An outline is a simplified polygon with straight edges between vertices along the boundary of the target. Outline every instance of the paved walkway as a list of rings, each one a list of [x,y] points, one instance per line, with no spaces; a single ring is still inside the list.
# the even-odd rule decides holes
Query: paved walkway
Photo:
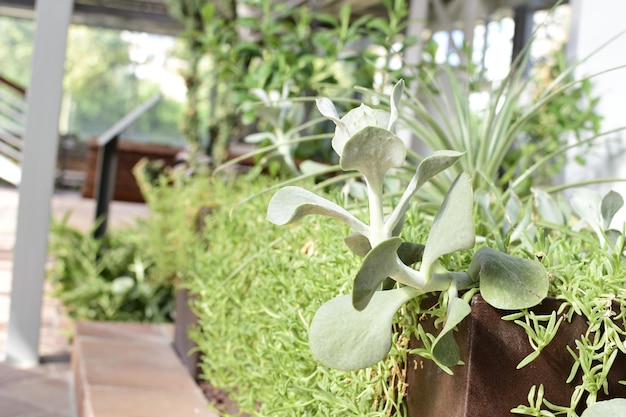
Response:
[[[62,310],[58,301],[46,296],[42,306],[42,322],[39,351],[41,356],[41,365],[26,369],[21,369],[3,362],[6,340],[6,331],[9,315],[13,249],[15,238],[18,203],[18,193],[14,188],[0,187],[0,390],[0,417],[72,417],[76,416],[73,395],[73,384],[69,360],[71,351],[68,336],[73,327],[71,321],[62,314]],[[52,200],[52,212],[55,217],[61,217],[70,212],[69,224],[86,231],[92,227],[95,210],[95,201],[91,199],[83,199],[77,192],[67,191],[57,191]],[[126,224],[131,224],[136,217],[144,217],[147,213],[147,208],[144,204],[115,202],[111,205],[109,227],[121,227]]]

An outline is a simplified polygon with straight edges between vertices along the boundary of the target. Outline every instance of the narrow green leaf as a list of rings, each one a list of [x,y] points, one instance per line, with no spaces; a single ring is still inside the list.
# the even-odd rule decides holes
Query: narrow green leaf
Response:
[[[472,278],[478,277],[480,281],[480,290],[483,297],[488,303],[494,307],[507,310],[529,308],[538,304],[547,296],[549,284],[547,271],[541,263],[536,260],[518,258],[484,246],[476,252],[469,267],[468,272]]]
[[[475,237],[473,217],[473,204],[471,183],[468,175],[461,173],[453,183],[435,217],[426,244],[423,256],[421,269],[427,279],[430,277],[432,265],[440,256],[459,250],[472,248],[475,243]]]
[[[582,413],[581,417],[626,417],[626,399],[620,398],[615,399],[600,401],[594,404],[588,408]]]
[[[347,371],[356,370],[371,366],[385,358],[391,348],[392,338],[392,319],[397,310],[405,303],[420,294],[417,290],[407,287],[375,293],[367,307],[362,311],[355,310],[352,306],[351,296],[345,295],[335,298],[322,305],[313,318],[309,331],[309,344],[314,358],[321,363],[335,369]]]

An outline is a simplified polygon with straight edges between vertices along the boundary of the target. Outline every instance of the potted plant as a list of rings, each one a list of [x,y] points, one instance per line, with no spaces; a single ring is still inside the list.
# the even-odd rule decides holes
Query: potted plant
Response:
[[[355,232],[344,239],[348,248],[363,259],[354,277],[352,295],[341,295],[321,305],[310,325],[309,344],[315,358],[327,366],[345,371],[369,367],[384,359],[394,343],[407,343],[394,336],[396,314],[401,308],[415,327],[415,337],[422,345],[412,350],[422,358],[431,359],[436,368],[422,370],[425,361],[409,358],[407,372],[416,371],[417,379],[408,377],[409,390],[440,401],[437,408],[408,410],[411,415],[434,416],[437,409],[447,416],[502,416],[502,404],[506,413],[548,416],[560,414],[575,415],[585,404],[583,417],[617,415],[626,403],[623,399],[601,401],[596,388],[583,400],[589,376],[601,387],[607,386],[608,373],[619,352],[626,352],[619,325],[611,327],[612,332],[600,334],[600,326],[584,329],[589,323],[576,323],[577,308],[563,296],[564,303],[554,309],[543,303],[551,289],[551,275],[541,262],[542,256],[513,256],[483,244],[476,250],[472,178],[463,171],[455,177],[437,211],[424,244],[401,239],[405,218],[416,215],[410,199],[428,182],[464,158],[463,152],[440,150],[421,160],[406,188],[392,199],[385,199],[388,173],[404,168],[407,148],[392,131],[398,119],[403,83],[398,82],[391,93],[389,113],[362,105],[341,118],[330,100],[320,98],[316,103],[321,113],[336,124],[332,145],[339,157],[341,169],[348,171],[356,170],[363,176],[367,192],[369,222],[360,220],[361,210],[350,211],[305,189],[292,186],[282,188],[273,197],[268,206],[268,219],[278,225],[290,224],[310,214],[321,214],[344,222]],[[492,387],[481,396],[474,391],[457,389],[477,381],[466,374],[474,371],[477,363],[489,368],[490,362],[476,362],[470,349],[476,346],[476,329],[489,314],[499,323],[503,317],[518,324],[502,323],[514,327],[527,345],[513,357],[517,367],[531,371],[565,321],[573,322],[575,334],[584,333],[578,342],[566,336],[560,356],[566,364],[562,385],[579,378],[583,381],[572,390],[570,405],[557,406],[545,401],[541,377],[533,377],[536,385],[530,388],[520,386],[521,378],[512,373],[505,378],[491,378]],[[456,409],[442,409],[441,403],[468,393],[486,404],[480,411],[467,403],[450,402]],[[503,401],[502,394],[494,397],[494,393],[519,393],[531,403],[527,406]],[[460,251],[468,260],[462,269],[441,261]],[[505,356],[497,344],[481,348],[492,356]],[[610,354],[593,356],[594,349],[601,345],[608,348]],[[613,342],[603,345],[597,340],[599,334],[611,335]],[[427,313],[435,318],[431,324],[422,324],[418,318]],[[481,337],[493,343],[499,337],[485,337]],[[617,324],[624,314],[616,313]],[[621,250],[613,257],[620,260]],[[453,372],[464,378],[450,377]],[[576,356],[575,350],[587,353]],[[423,401],[415,406],[430,405]]]

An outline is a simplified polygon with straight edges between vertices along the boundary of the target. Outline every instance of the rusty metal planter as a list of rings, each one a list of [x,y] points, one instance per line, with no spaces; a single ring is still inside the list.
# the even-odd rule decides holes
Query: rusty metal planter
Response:
[[[460,325],[455,337],[459,345],[464,365],[454,367],[452,376],[448,375],[432,362],[415,355],[409,355],[407,374],[408,390],[407,401],[408,415],[412,417],[501,417],[511,415],[510,410],[522,404],[527,405],[529,389],[533,386],[543,384],[546,399],[554,404],[568,405],[577,381],[565,384],[574,361],[565,346],[575,347],[574,341],[587,329],[585,320],[578,315],[571,323],[563,322],[554,340],[544,349],[539,357],[522,369],[515,369],[520,361],[533,351],[522,326],[501,319],[507,312],[495,309],[486,303],[479,294],[471,301],[472,312]],[[619,355],[609,375],[609,385],[610,397],[626,397],[626,386],[617,383],[626,378],[626,357]],[[539,314],[547,314],[558,308],[558,300],[548,299],[532,310]]]

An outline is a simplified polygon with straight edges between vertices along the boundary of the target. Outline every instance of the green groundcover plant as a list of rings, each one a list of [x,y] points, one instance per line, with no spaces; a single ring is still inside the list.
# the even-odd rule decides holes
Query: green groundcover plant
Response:
[[[565,287],[551,287],[548,272],[538,260],[515,257],[484,246],[474,252],[465,270],[449,270],[439,259],[452,253],[473,248],[475,243],[471,179],[464,173],[459,174],[453,182],[435,216],[424,244],[408,242],[399,237],[411,198],[424,183],[457,162],[464,154],[452,151],[437,151],[420,162],[411,181],[393,204],[384,204],[385,176],[390,170],[399,169],[405,162],[406,151],[403,142],[391,131],[397,119],[402,87],[401,81],[391,94],[390,112],[375,110],[363,105],[340,118],[332,103],[326,99],[317,100],[319,111],[337,125],[332,144],[339,157],[342,170],[358,170],[365,180],[369,208],[369,224],[339,205],[302,188],[290,186],[281,189],[273,197],[268,208],[268,220],[279,225],[290,224],[308,215],[319,214],[344,222],[354,232],[344,239],[349,249],[363,259],[353,281],[351,295],[342,295],[325,303],[317,310],[309,329],[309,345],[314,357],[329,367],[348,371],[375,365],[386,357],[394,343],[394,315],[408,302],[430,292],[442,292],[438,335],[420,334],[425,349],[418,353],[433,360],[446,371],[460,362],[459,352],[452,331],[470,312],[468,298],[479,290],[487,302],[498,309],[522,311],[507,318],[525,327],[535,352],[519,364],[520,368],[532,361],[555,334],[562,320],[556,321],[556,314],[539,319],[525,310],[537,304],[549,294],[551,289],[571,307],[570,314],[582,314],[590,321],[590,331],[577,342],[577,352],[569,351],[575,360],[568,383],[581,371],[583,383],[576,387],[571,404],[559,407],[543,399],[543,387],[532,387],[529,397],[531,407],[521,406],[511,411],[521,414],[550,416],[561,414],[576,415],[575,409],[585,393],[587,409],[582,416],[595,416],[614,408],[623,407],[626,400],[596,401],[600,389],[608,390],[606,377],[617,354],[624,351],[623,313],[594,327],[593,314],[581,311],[580,304],[572,304],[578,295],[567,297],[565,289],[578,277],[570,271],[568,278],[557,282]],[[606,227],[621,205],[613,193],[602,200],[577,198],[572,201],[575,211],[592,226],[605,252],[607,240],[614,244],[615,257],[585,248],[606,263],[610,263],[619,283],[623,281],[624,271],[622,266],[623,234],[614,230],[606,233],[599,225]],[[595,275],[606,277],[605,270],[586,270],[585,278],[578,281],[579,289],[585,286],[595,288],[594,296],[601,298]],[[613,338],[602,352],[597,334]],[[623,295],[623,287],[607,294],[611,301]],[[563,253],[559,263],[581,252]],[[537,240],[525,239],[527,246],[537,245]],[[605,317],[612,317],[611,312],[603,311]],[[592,334],[603,326],[604,332]],[[532,407],[536,391],[538,399]],[[418,262],[419,268],[409,267]],[[463,296],[459,290],[468,290]]]
[[[618,398],[610,400],[598,401],[598,397],[609,395],[615,387],[609,387],[608,376],[616,363],[620,362],[618,375],[622,375],[626,350],[625,338],[626,290],[626,269],[624,251],[625,224],[613,224],[614,217],[625,205],[621,195],[613,191],[603,195],[595,190],[579,188],[573,192],[569,203],[536,190],[536,206],[535,219],[516,246],[537,249],[549,268],[552,282],[550,294],[562,302],[560,309],[548,316],[539,318],[526,311],[503,317],[523,326],[535,351],[523,362],[527,363],[540,354],[542,349],[549,344],[564,320],[571,321],[575,315],[583,316],[588,325],[587,331],[575,340],[575,349],[566,348],[573,361],[572,371],[565,382],[573,385],[576,378],[581,380],[574,386],[570,404],[555,404],[549,401],[549,393],[545,393],[542,385],[532,387],[528,395],[529,405],[521,405],[512,410],[513,413],[532,416],[554,416],[558,415],[577,416],[576,410],[583,408],[582,417],[603,416],[622,416],[626,406],[626,400]],[[577,227],[572,227],[573,222],[578,222]]]
[[[304,222],[287,230],[273,226],[264,216],[270,195],[265,193],[242,204],[238,204],[252,195],[277,185],[279,180],[248,176],[228,177],[201,175],[190,177],[179,171],[173,171],[144,188],[150,209],[149,224],[161,223],[153,250],[158,254],[155,266],[165,274],[176,274],[179,285],[189,289],[193,299],[191,307],[198,317],[198,325],[189,333],[201,355],[202,378],[216,387],[226,390],[242,412],[266,416],[378,416],[391,415],[401,410],[404,381],[401,377],[403,356],[399,348],[393,347],[388,360],[366,370],[347,372],[332,370],[317,363],[306,346],[308,326],[321,300],[337,289],[336,273],[349,274],[353,258],[334,237],[347,231],[343,224],[325,220]],[[340,195],[329,194],[329,198],[340,200]],[[415,221],[409,214],[407,222]],[[347,281],[342,291],[348,291]],[[308,188],[314,184],[304,181]]]

